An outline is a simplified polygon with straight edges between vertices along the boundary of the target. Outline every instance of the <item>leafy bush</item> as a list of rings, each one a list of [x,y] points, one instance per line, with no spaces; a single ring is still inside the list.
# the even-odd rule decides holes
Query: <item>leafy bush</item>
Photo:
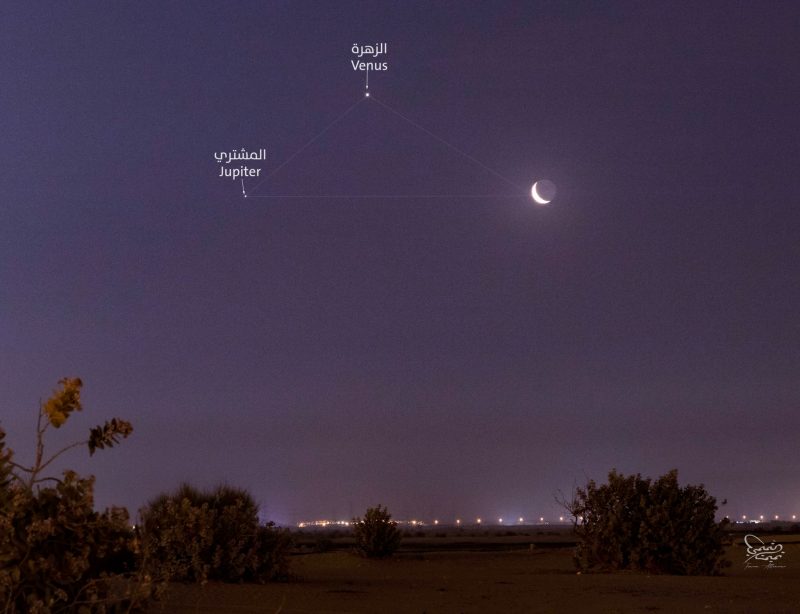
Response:
[[[599,486],[591,479],[584,489],[578,488],[572,501],[567,507],[575,519],[576,531],[579,541],[576,551],[576,565],[583,570],[595,568],[614,570],[625,569],[684,575],[706,575],[717,574],[730,563],[723,561],[725,521],[717,523],[714,516],[717,510],[716,500],[708,494],[702,485],[679,487],[676,469],[653,482],[638,475],[625,476],[611,470],[607,484]]]
[[[0,600],[6,612],[46,612],[103,611],[110,610],[115,606],[130,605],[136,595],[143,597],[147,592],[142,586],[125,581],[134,570],[133,532],[128,522],[128,514],[124,509],[114,508],[101,514],[94,511],[92,494],[93,479],[82,479],[72,472],[66,472],[63,479],[53,487],[43,488],[34,494],[28,489],[12,486],[10,503],[0,516],[0,548],[2,563],[0,571]]]
[[[4,613],[108,612],[124,607],[128,611],[143,602],[149,591],[147,580],[134,573],[135,560],[133,535],[125,509],[115,508],[102,513],[95,512],[93,502],[93,478],[84,479],[70,471],[64,472],[62,479],[42,476],[43,471],[61,454],[76,446],[87,445],[91,455],[96,449],[110,446],[133,431],[129,423],[119,420],[91,430],[89,439],[66,447],[49,457],[44,454],[44,436],[49,427],[60,428],[74,411],[81,411],[79,379],[63,379],[59,390],[40,407],[36,435],[36,454],[32,466],[24,466],[13,461],[13,452],[5,446],[5,433],[0,428],[0,607]],[[54,486],[40,486],[45,481],[54,481]]]
[[[401,533],[397,527],[397,523],[391,520],[391,516],[386,508],[379,506],[367,509],[364,518],[353,518],[353,525],[357,551],[368,558],[385,558],[390,556],[398,549],[401,539]]]
[[[288,534],[275,528],[273,523],[261,525],[258,518],[258,507],[247,491],[222,485],[211,492],[203,492],[185,483],[174,493],[163,494],[152,500],[142,512],[142,553],[146,568],[155,578],[197,582],[204,582],[208,580],[262,582],[288,575]]]

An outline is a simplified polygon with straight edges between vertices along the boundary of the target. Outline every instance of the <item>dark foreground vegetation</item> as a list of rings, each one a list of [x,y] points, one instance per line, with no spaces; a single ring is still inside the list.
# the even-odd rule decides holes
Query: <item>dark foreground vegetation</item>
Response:
[[[391,521],[391,516],[386,508],[379,505],[374,508],[369,508],[363,518],[354,518],[352,522],[356,550],[361,554],[369,558],[386,558],[394,554],[400,544],[402,535],[395,522]]]
[[[230,582],[264,582],[275,579],[285,579],[288,575],[288,550],[290,543],[288,532],[275,528],[272,523],[260,524],[258,517],[258,507],[247,491],[227,486],[221,486],[209,492],[201,491],[185,483],[173,493],[163,494],[150,502],[142,512],[141,541],[142,567],[149,576],[161,581],[205,582],[211,580]]]
[[[113,446],[132,432],[132,426],[124,420],[114,419],[91,429],[87,439],[66,447],[48,456],[45,452],[45,435],[49,429],[62,427],[72,415],[82,409],[80,397],[81,380],[65,378],[59,382],[60,386],[38,411],[34,462],[28,466],[15,462],[12,450],[6,447],[4,432],[0,428],[0,605],[4,613],[97,612],[132,606],[148,591],[146,579],[136,571],[135,546],[127,511],[116,508],[99,513],[94,510],[93,493],[94,478],[82,478],[70,470],[60,478],[45,476],[44,472],[53,461],[69,449],[85,445],[90,453]]]
[[[57,478],[45,474],[53,461],[72,448],[85,447],[90,454],[114,446],[133,432],[131,423],[117,418],[90,429],[87,438],[48,455],[44,444],[47,430],[60,428],[81,409],[81,380],[66,378],[38,411],[34,462],[27,466],[16,461],[0,428],[0,610],[3,614],[89,612],[180,611],[180,586],[212,587],[224,583],[259,585],[275,580],[304,581],[307,557],[297,557],[297,569],[289,567],[290,555],[308,551],[293,545],[289,532],[259,521],[257,505],[249,492],[227,485],[206,492],[187,484],[154,498],[140,511],[141,521],[135,529],[126,510],[117,507],[100,512],[94,510],[93,480],[68,471]],[[566,504],[576,523],[566,541],[574,540],[578,548],[559,548],[571,552],[578,571],[621,570],[674,575],[717,575],[726,567],[726,524],[716,523],[717,502],[700,486],[679,487],[675,471],[655,480],[610,472],[607,485],[591,481]],[[359,573],[373,573],[377,564],[387,571],[406,568],[411,560],[425,560],[426,545],[418,540],[416,556],[400,546],[404,536],[385,507],[376,506],[354,521],[346,537],[349,549],[361,554],[365,566],[342,562],[347,553],[332,553],[335,537],[315,536],[312,549],[327,564],[335,564],[355,575],[345,585],[359,583]],[[527,534],[504,530],[502,550],[517,550],[514,566],[521,561],[520,552],[538,556],[544,551]],[[450,545],[449,555],[472,549],[476,539],[465,541],[463,533],[445,542]],[[456,560],[454,573],[469,575]],[[390,607],[385,604],[364,604],[365,609]]]
[[[673,470],[655,481],[638,475],[625,476],[613,471],[608,475],[608,483],[599,486],[591,479],[585,488],[576,489],[573,500],[566,506],[574,518],[578,542],[575,557],[577,567],[584,571],[596,568],[604,570],[629,570],[682,575],[712,575],[720,573],[727,563],[723,559],[727,519],[719,523],[715,520],[717,509],[716,501],[700,486],[679,487],[677,471]]]
[[[0,611],[4,614],[96,613],[140,611],[161,595],[171,582],[262,582],[288,576],[288,533],[259,522],[257,506],[248,492],[225,486],[206,493],[185,484],[174,492],[155,497],[141,512],[143,523],[134,529],[126,509],[112,508],[101,513],[94,510],[93,478],[82,478],[70,470],[58,478],[44,475],[51,463],[69,449],[86,446],[90,454],[114,446],[133,432],[131,423],[117,418],[90,429],[88,437],[47,456],[44,437],[50,428],[61,428],[74,413],[81,411],[81,380],[66,378],[38,411],[35,460],[29,467],[16,461],[0,428]]]

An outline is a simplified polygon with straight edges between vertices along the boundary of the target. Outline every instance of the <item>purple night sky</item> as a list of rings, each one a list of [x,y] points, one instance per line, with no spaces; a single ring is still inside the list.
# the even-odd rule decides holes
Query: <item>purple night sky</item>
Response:
[[[704,483],[729,515],[800,514],[800,197],[799,7],[790,2],[346,2],[16,2],[0,8],[0,420],[19,461],[30,460],[37,405],[65,375],[84,379],[84,409],[50,443],[73,441],[106,417],[128,418],[136,432],[116,450],[68,455],[66,466],[97,476],[97,504],[138,507],[185,479],[204,486],[224,481],[250,489],[268,517],[284,523],[320,517],[347,518],[380,501],[399,518],[559,516],[554,494],[616,469],[655,477],[676,466],[682,483]],[[266,181],[245,180],[256,195],[310,195],[306,198],[242,198],[240,183],[220,177],[215,151],[268,149],[261,176],[275,169],[356,102],[358,106]],[[364,75],[351,67],[351,45],[387,41],[388,72],[369,74],[374,100],[364,100]],[[540,208],[525,194],[534,180],[547,178],[559,187],[554,203]],[[482,163],[477,165],[388,109],[395,110]],[[385,198],[418,195],[491,195],[484,198]],[[375,198],[316,198],[342,194]]]

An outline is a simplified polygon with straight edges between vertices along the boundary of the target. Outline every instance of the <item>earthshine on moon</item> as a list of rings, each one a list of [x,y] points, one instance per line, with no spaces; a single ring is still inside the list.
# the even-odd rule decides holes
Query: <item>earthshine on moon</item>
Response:
[[[556,188],[554,183],[548,180],[538,180],[532,186],[531,191],[531,195],[535,202],[540,205],[545,205],[551,202],[555,196],[556,192]]]

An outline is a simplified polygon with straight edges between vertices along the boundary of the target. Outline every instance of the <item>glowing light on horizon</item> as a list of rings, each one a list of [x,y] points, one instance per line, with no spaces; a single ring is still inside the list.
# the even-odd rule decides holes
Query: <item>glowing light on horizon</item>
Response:
[[[751,517],[746,514],[741,514],[740,520],[735,522],[759,524],[761,523],[797,521],[798,514],[774,514],[770,513]],[[342,520],[320,519],[318,520],[307,520],[298,522],[294,525],[300,529],[311,528],[351,527],[354,523],[350,520]],[[407,520],[393,520],[399,525],[404,525],[412,527],[422,527],[442,524],[439,518],[427,521],[416,518]],[[520,515],[516,520],[512,518],[498,517],[496,521],[499,525],[516,523],[525,524],[526,518]],[[567,522],[580,523],[584,522],[584,516],[576,516],[570,517],[558,516],[557,520],[561,523]],[[538,524],[555,524],[555,519],[548,521],[543,515],[538,518]],[[478,525],[484,525],[483,517],[477,517],[474,522]],[[454,524],[459,527],[464,524],[461,518],[456,518]],[[534,519],[526,519],[529,524],[537,523]],[[724,515],[725,519],[732,520],[732,516]],[[492,520],[488,519],[488,526],[492,526]],[[444,520],[446,527],[448,522]]]

